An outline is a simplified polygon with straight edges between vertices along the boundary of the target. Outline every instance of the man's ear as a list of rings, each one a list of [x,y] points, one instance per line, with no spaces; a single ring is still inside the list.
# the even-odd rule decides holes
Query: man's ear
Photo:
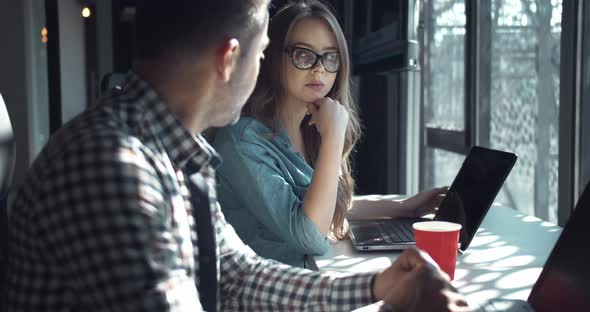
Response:
[[[233,37],[232,39],[226,40],[223,45],[218,51],[216,58],[217,60],[216,65],[217,71],[221,79],[225,82],[229,81],[231,75],[235,69],[236,65],[237,65],[240,52],[240,48],[239,41]]]

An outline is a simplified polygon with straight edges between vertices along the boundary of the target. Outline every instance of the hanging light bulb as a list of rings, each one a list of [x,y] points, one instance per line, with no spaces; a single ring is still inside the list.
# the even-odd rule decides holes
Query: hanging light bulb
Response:
[[[41,39],[42,43],[47,43],[48,39],[47,36],[48,32],[46,27],[42,27],[41,34]]]
[[[88,6],[84,6],[82,10],[82,16],[85,18],[89,18],[91,15],[91,11],[89,7]]]

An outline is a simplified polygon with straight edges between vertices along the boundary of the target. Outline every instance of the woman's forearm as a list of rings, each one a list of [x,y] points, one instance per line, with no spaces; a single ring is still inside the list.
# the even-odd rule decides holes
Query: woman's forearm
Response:
[[[388,217],[395,218],[408,216],[407,208],[404,204],[404,197],[399,195],[366,195],[362,196],[353,196],[353,204],[347,215],[347,219],[351,220],[360,219],[367,219]]]
[[[343,144],[343,140],[324,140],[320,146],[319,152],[311,182],[303,201],[303,210],[306,215],[318,228],[320,232],[324,235],[328,233],[333,218],[336,202],[339,176],[340,172]]]

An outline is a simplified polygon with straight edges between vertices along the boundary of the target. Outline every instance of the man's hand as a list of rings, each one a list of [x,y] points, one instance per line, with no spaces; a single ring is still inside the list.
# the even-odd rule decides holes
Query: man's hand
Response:
[[[450,283],[447,275],[441,271],[431,258],[427,254],[416,249],[409,249],[402,253],[400,257],[387,269],[376,276],[373,288],[375,299],[384,301],[393,307],[395,312],[426,311],[468,311],[467,304],[462,295],[457,292]]]

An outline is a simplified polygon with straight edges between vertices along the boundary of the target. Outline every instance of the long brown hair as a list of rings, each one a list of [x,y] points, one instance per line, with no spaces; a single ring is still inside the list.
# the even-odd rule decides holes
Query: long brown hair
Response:
[[[326,22],[335,34],[341,59],[341,67],[337,74],[334,84],[327,96],[340,102],[348,110],[349,118],[342,157],[341,174],[339,178],[335,211],[330,230],[332,235],[339,239],[345,238],[348,232],[348,228],[345,217],[348,210],[351,206],[354,187],[354,183],[349,156],[360,136],[361,128],[355,105],[352,98],[349,85],[350,75],[350,58],[345,38],[336,18],[327,6],[318,1],[310,0],[288,4],[279,10],[271,19],[269,25],[269,35],[270,43],[265,52],[267,56],[261,64],[260,75],[253,93],[243,110],[243,114],[253,116],[273,129],[278,116],[278,105],[286,95],[283,62],[284,49],[292,29],[297,22],[306,18],[317,18]],[[307,125],[310,116],[306,116],[300,127],[303,135],[306,157],[314,168],[319,152],[320,136],[315,127]]]

